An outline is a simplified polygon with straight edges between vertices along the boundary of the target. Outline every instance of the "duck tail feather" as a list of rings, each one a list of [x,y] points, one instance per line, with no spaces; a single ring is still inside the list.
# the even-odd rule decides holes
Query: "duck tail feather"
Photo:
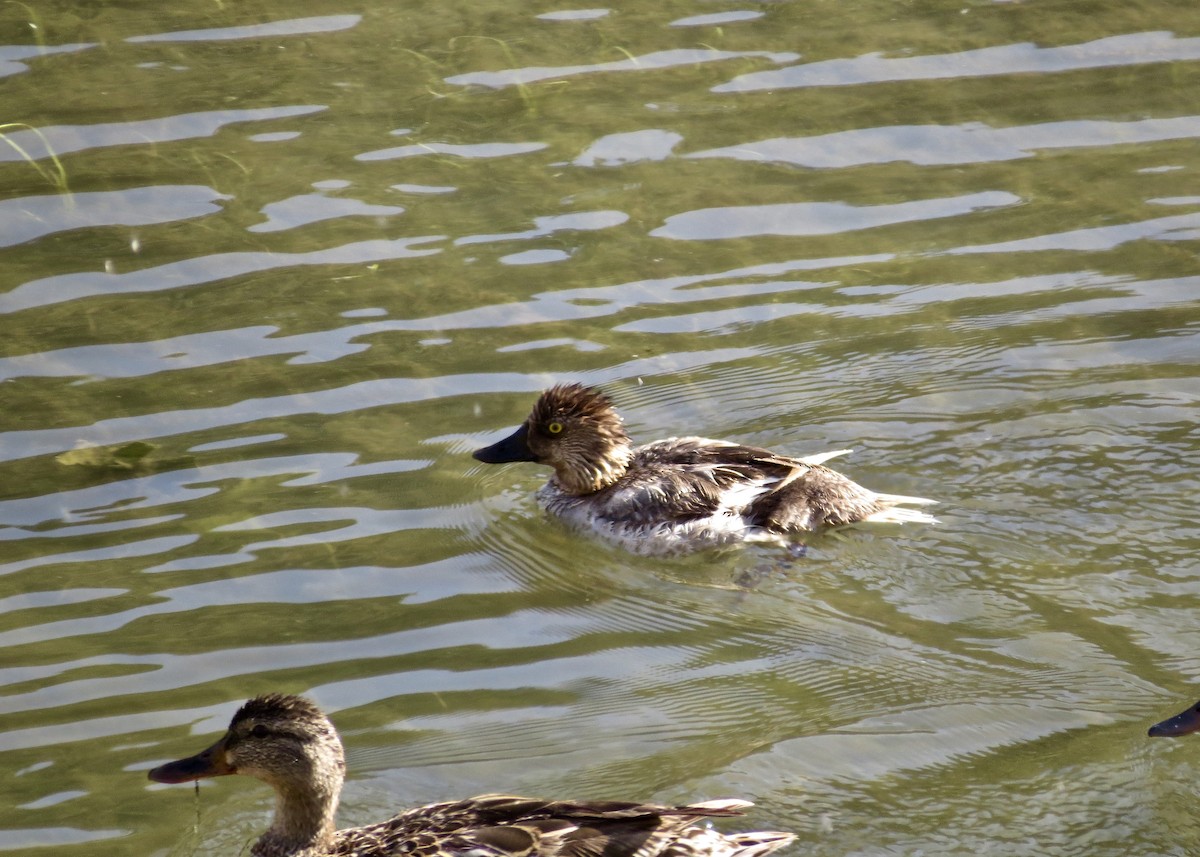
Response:
[[[906,495],[890,494],[881,494],[877,493],[876,497],[878,501],[891,505],[936,505],[939,501],[931,499]]]
[[[845,455],[854,451],[851,449],[843,449],[799,457],[797,460],[804,464],[812,466],[819,465],[833,458]]]
[[[742,811],[753,806],[752,802],[740,799],[727,798],[725,799],[717,799],[690,804],[678,808],[685,811],[692,810],[700,810],[703,814],[740,815]]]
[[[792,842],[796,837],[791,833],[771,831],[761,831],[748,833],[732,834],[727,835],[734,849],[733,854],[737,857],[762,857]]]
[[[916,509],[905,508],[901,505],[893,504],[927,505],[934,504],[938,501],[916,497],[884,494],[878,496],[878,500],[889,505],[861,519],[864,521],[880,523],[915,523],[934,524],[938,523],[937,519],[926,512]]]

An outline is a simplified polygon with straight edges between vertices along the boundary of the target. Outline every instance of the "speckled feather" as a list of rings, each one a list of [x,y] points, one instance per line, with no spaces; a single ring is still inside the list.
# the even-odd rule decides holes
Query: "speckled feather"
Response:
[[[923,498],[876,493],[821,463],[848,450],[800,458],[779,455],[764,449],[700,437],[667,438],[633,449],[618,414],[603,393],[574,383],[549,388],[539,399],[525,423],[510,437],[475,454],[478,459],[491,462],[529,460],[549,465],[556,471],[537,494],[541,505],[574,526],[594,532],[638,554],[672,554],[754,540],[782,541],[797,533],[863,521],[902,522],[934,522],[928,514],[898,506],[934,502]]]
[[[415,855],[419,857],[524,857],[529,854],[550,857],[686,857],[690,855],[747,854],[752,844],[773,844],[782,834],[742,834],[753,839],[736,845],[721,833],[717,842],[710,842],[712,831],[687,827],[702,817],[739,815],[740,801],[729,806],[665,807],[632,803],[546,801],[506,795],[484,795],[461,801],[435,804],[405,811],[382,823],[336,832],[329,855]]]

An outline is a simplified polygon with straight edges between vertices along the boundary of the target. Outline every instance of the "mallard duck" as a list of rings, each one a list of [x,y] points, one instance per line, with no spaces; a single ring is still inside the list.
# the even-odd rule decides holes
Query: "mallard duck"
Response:
[[[299,696],[271,693],[247,701],[234,715],[227,732],[214,744],[198,754],[151,769],[148,779],[161,783],[179,783],[229,774],[249,775],[272,786],[276,794],[274,821],[250,850],[257,857],[387,857],[404,854],[413,857],[762,857],[794,840],[793,834],[776,832],[722,834],[705,826],[691,826],[700,819],[740,815],[751,803],[729,798],[676,807],[624,802],[558,801],[492,794],[405,810],[388,820],[361,827],[335,830],[334,817],[345,774],[343,746],[334,726],[313,702]]]
[[[927,505],[935,500],[872,492],[822,464],[826,460],[851,451],[842,450],[799,458],[783,456],[759,448],[694,436],[669,438],[634,448],[610,400],[600,391],[577,384],[559,384],[542,393],[525,422],[509,436],[472,454],[484,463],[534,462],[551,466],[555,471],[536,496],[543,507],[578,529],[589,530],[638,554],[668,555],[750,541],[790,542],[798,533],[863,521],[935,523],[928,513],[900,507],[906,504]]]
[[[1197,702],[1180,713],[1158,723],[1151,727],[1148,732],[1150,737],[1177,737],[1200,731],[1200,702]]]

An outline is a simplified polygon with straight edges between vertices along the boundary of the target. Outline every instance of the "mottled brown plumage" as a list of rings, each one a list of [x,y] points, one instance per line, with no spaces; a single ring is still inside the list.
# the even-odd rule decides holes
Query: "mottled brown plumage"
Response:
[[[753,540],[783,541],[797,533],[863,521],[894,522],[934,522],[932,516],[900,506],[930,504],[928,499],[872,492],[821,463],[848,450],[799,458],[778,455],[764,449],[693,436],[670,438],[634,448],[610,400],[599,391],[576,384],[561,384],[542,393],[527,420],[510,436],[473,454],[486,463],[530,461],[552,466],[554,473],[537,496],[546,509],[575,526],[592,531],[640,554],[671,554]]]
[[[228,774],[250,775],[272,786],[277,794],[274,822],[250,850],[255,857],[555,857],[763,857],[795,838],[789,833],[763,832],[725,835],[705,827],[692,826],[699,818],[737,816],[751,803],[738,800],[720,800],[679,807],[608,801],[552,801],[505,795],[486,795],[406,810],[388,820],[363,827],[335,830],[334,818],[345,771],[342,744],[332,724],[316,706],[302,697],[269,693],[246,702],[234,716],[225,735],[202,753],[154,768],[148,777],[156,782],[175,783]]]

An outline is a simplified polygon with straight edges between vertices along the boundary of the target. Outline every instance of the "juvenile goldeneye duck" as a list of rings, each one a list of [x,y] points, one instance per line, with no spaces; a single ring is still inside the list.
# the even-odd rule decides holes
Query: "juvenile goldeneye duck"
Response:
[[[610,400],[600,391],[574,383],[555,385],[540,396],[527,420],[509,436],[472,454],[484,463],[534,462],[552,467],[554,472],[536,496],[543,507],[576,528],[593,532],[635,553],[650,555],[678,554],[750,541],[770,541],[786,544],[799,533],[860,522],[936,523],[930,514],[902,506],[935,504],[929,499],[872,492],[822,464],[850,449],[797,458],[778,455],[763,449],[699,437],[672,437],[634,448]]]

